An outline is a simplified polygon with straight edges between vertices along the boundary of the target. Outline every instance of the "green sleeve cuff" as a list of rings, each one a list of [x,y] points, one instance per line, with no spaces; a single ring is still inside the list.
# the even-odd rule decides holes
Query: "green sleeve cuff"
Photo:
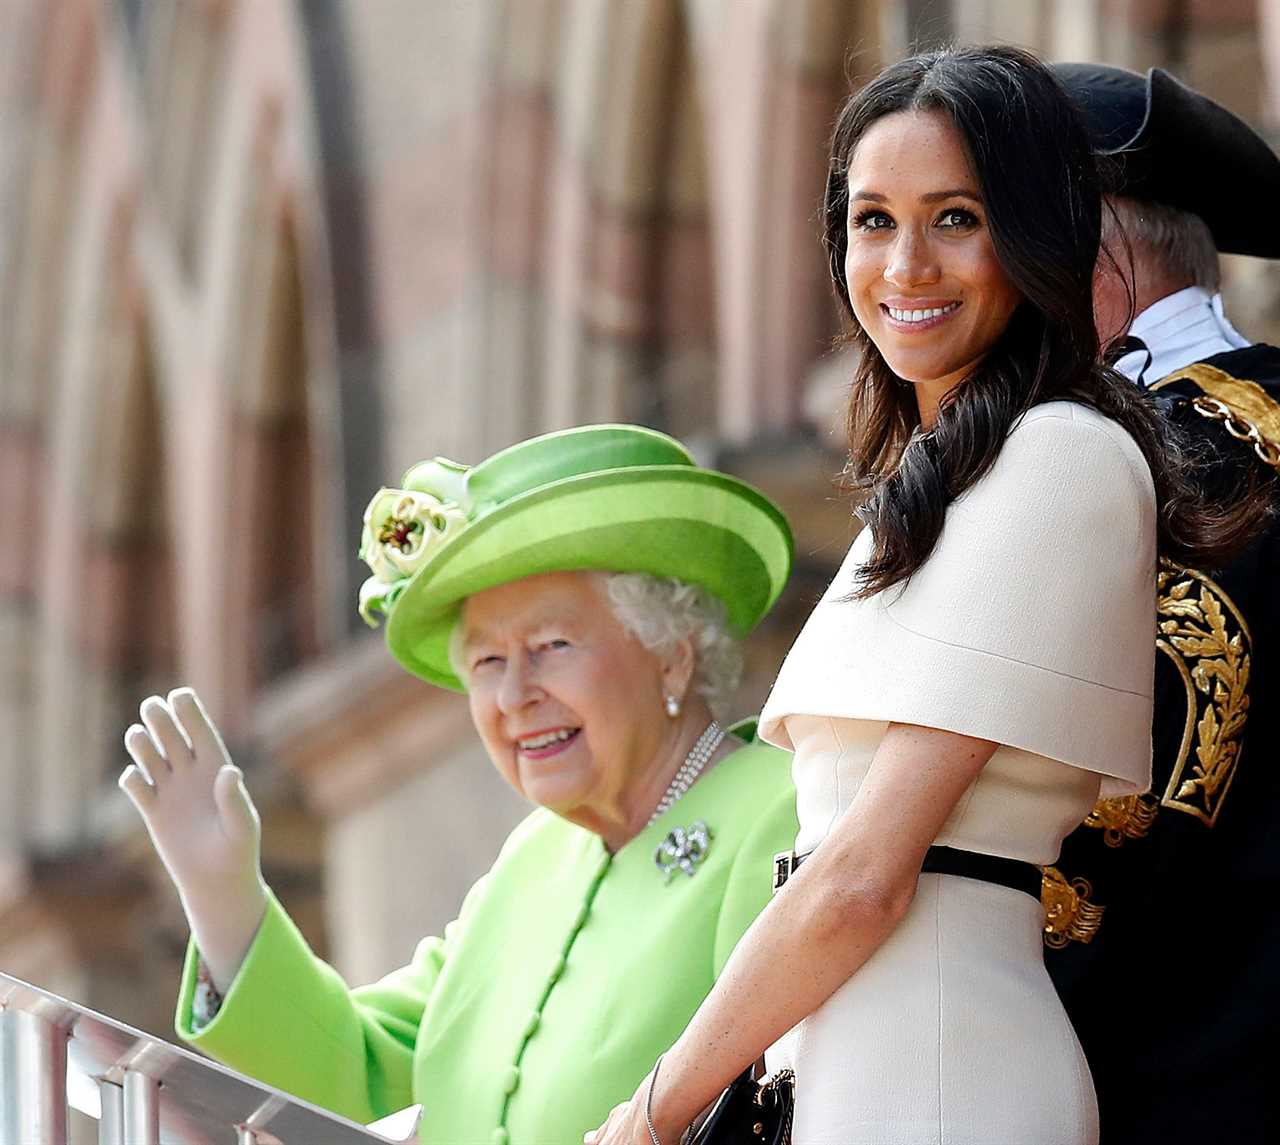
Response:
[[[188,942],[175,1016],[175,1028],[179,1037],[213,1056],[218,1056],[218,1047],[230,1036],[234,1042],[241,1026],[256,1025],[260,1006],[274,1011],[279,1008],[281,998],[297,980],[298,972],[311,973],[314,963],[313,953],[272,892],[268,888],[266,913],[216,1016],[198,1030],[193,1025],[192,1006],[196,989],[199,952],[193,937]]]
[[[191,1021],[199,954],[194,942],[189,943],[175,1017],[176,1034],[202,1052],[243,1073],[353,1119],[367,1121],[379,1115],[369,1107],[366,1063],[359,1057],[360,1037],[351,1027],[345,986],[334,972],[320,962],[270,890],[266,914],[238,972],[213,1019],[196,1031]]]
[[[354,996],[336,972],[317,957],[269,890],[266,914],[238,972],[213,1019],[196,1030],[191,1022],[199,955],[193,942],[188,948],[175,1019],[177,1035],[196,1048],[236,1070],[353,1120],[367,1122],[412,1103],[412,1061],[414,1044],[425,1002],[442,961],[438,942],[426,941],[420,945],[421,960],[385,981],[381,997],[375,985],[370,999]]]

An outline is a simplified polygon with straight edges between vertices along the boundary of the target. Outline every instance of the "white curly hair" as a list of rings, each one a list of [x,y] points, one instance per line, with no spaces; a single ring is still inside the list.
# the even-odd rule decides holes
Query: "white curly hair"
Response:
[[[594,573],[602,579],[606,595],[618,620],[646,649],[664,656],[683,638],[691,641],[696,659],[692,687],[705,700],[714,717],[722,721],[741,680],[743,663],[741,643],[730,631],[725,604],[705,590],[673,577],[658,577],[643,573]]]

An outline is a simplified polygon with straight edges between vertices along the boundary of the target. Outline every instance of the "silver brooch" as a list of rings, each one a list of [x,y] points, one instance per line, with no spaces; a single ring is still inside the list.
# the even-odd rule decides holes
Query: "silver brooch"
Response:
[[[665,877],[665,883],[669,884],[678,870],[692,877],[706,856],[713,834],[705,821],[698,820],[688,828],[674,828],[655,849],[654,861],[658,869]]]

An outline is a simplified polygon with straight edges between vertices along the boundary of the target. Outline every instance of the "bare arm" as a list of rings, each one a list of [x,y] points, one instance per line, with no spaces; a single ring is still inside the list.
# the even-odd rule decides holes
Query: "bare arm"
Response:
[[[778,1038],[825,1002],[883,943],[909,909],[925,854],[961,797],[996,750],[996,743],[915,725],[893,724],[887,730],[855,799],[814,854],[765,909],[743,937],[714,988],[664,1059],[653,1094],[653,1122],[664,1145],[675,1142],[685,1127],[729,1082]],[[601,1145],[650,1145],[643,1112],[647,1079],[630,1103],[615,1110],[603,1129],[585,1139]]]

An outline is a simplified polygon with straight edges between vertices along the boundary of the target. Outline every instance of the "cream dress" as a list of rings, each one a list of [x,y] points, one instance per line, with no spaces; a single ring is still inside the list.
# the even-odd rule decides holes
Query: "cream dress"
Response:
[[[1098,797],[1142,792],[1149,785],[1154,643],[1155,508],[1150,472],[1134,441],[1117,424],[1074,402],[1037,405],[1014,428],[992,470],[951,506],[935,552],[908,583],[856,604],[847,600],[855,571],[871,552],[871,536],[864,530],[788,656],[761,718],[763,738],[793,751],[802,854],[818,846],[857,793],[889,721],[914,723],[996,741],[1002,745],[961,799],[936,840],[937,844],[1042,864],[1054,862],[1063,837],[1083,820]],[[791,1065],[798,1077],[794,1145],[1089,1145],[1097,1141],[1096,1103],[1088,1067],[1043,965],[1041,905],[1025,892],[966,878],[924,873],[905,921],[849,981],[769,1052],[770,1069]]]

